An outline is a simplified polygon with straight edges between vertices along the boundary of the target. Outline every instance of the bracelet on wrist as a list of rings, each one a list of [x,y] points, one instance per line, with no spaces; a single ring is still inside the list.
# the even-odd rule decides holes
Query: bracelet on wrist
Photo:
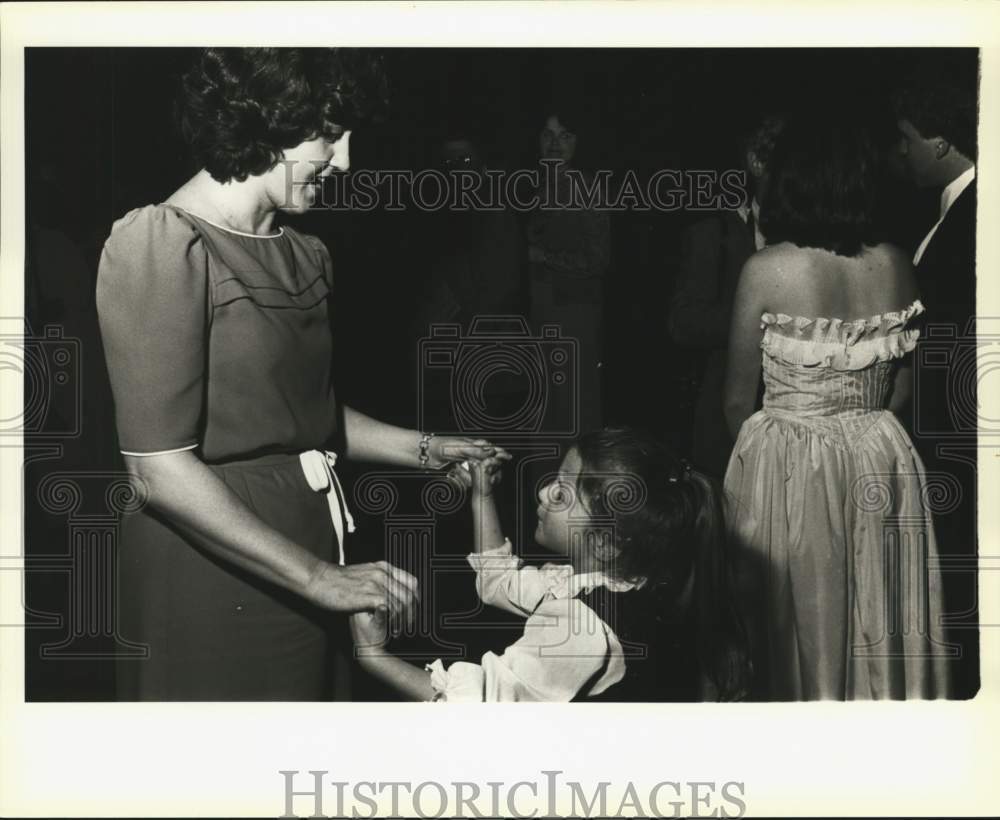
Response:
[[[419,468],[425,470],[429,468],[429,448],[431,439],[435,437],[435,433],[423,433],[420,440],[419,447]]]

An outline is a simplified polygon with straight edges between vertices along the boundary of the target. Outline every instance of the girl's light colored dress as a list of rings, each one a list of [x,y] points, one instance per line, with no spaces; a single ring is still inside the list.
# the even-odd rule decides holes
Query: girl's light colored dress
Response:
[[[632,590],[634,585],[597,573],[578,574],[568,565],[523,566],[521,559],[513,555],[509,540],[500,547],[467,556],[476,574],[476,588],[482,601],[526,618],[524,635],[499,655],[487,651],[480,663],[454,662],[446,670],[440,659],[427,666],[438,699],[450,701],[569,701],[580,696],[599,695],[625,677],[626,665],[622,645],[612,628],[576,596],[602,586],[613,592]]]
[[[919,333],[912,323],[925,310],[919,301],[901,310],[852,321],[767,314],[762,315],[763,408],[744,422],[728,465],[725,484],[732,533],[741,562],[742,595],[752,629],[754,661],[760,674],[761,696],[776,700],[946,697],[948,693],[948,663],[954,652],[941,638],[942,593],[930,507],[939,488],[928,477],[907,433],[886,407],[897,363],[915,348]]]

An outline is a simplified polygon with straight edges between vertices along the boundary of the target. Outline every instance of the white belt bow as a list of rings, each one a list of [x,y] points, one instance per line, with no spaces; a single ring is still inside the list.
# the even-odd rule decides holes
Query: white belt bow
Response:
[[[332,521],[337,535],[340,565],[346,565],[345,540],[345,521],[347,532],[352,533],[356,530],[355,523],[346,503],[346,496],[334,469],[338,455],[331,451],[310,450],[300,454],[299,458],[304,475],[312,490],[326,493]]]

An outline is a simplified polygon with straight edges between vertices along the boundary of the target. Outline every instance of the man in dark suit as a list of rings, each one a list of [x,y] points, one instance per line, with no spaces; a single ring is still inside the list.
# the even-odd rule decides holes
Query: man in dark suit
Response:
[[[691,449],[692,460],[699,469],[719,479],[723,478],[733,444],[723,413],[723,388],[732,304],[740,273],[746,260],[765,245],[758,226],[759,203],[766,177],[766,165],[784,121],[780,116],[768,116],[754,126],[742,140],[741,151],[747,177],[747,200],[738,210],[721,211],[696,222],[685,231],[668,323],[672,339],[678,346],[705,353],[704,365],[693,422]]]
[[[979,687],[975,568],[977,551],[976,506],[977,427],[978,423],[975,320],[976,308],[976,154],[977,87],[974,55],[967,55],[963,63],[926,65],[897,93],[895,106],[900,137],[899,150],[902,168],[916,186],[941,190],[939,219],[929,227],[913,258],[926,322],[916,353],[915,385],[912,417],[906,419],[915,445],[928,472],[929,484],[945,490],[934,510],[934,523],[941,557],[965,569],[945,574],[946,603],[952,626],[952,639],[962,647],[963,657],[956,670],[957,696],[970,698]]]

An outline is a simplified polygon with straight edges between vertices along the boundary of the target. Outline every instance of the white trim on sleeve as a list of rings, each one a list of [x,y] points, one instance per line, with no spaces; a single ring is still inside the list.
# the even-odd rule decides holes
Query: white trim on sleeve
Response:
[[[152,452],[136,452],[121,450],[120,452],[124,455],[138,457],[148,457],[176,453],[195,449],[200,445],[197,443],[186,446],[168,450]]]

